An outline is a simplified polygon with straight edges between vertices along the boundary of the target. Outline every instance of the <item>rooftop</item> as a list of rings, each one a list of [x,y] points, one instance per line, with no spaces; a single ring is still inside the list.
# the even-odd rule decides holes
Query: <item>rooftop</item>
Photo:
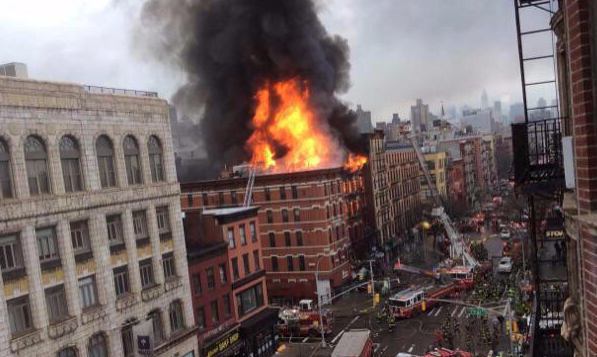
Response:
[[[359,352],[363,350],[371,334],[370,330],[364,329],[357,330],[350,330],[345,332],[340,340],[338,344],[333,351],[331,357],[338,357],[351,356],[355,355],[355,352]]]
[[[237,207],[221,208],[204,210],[203,213],[205,215],[224,216],[233,215],[245,212],[249,212],[258,208],[257,206],[251,206],[247,207]]]

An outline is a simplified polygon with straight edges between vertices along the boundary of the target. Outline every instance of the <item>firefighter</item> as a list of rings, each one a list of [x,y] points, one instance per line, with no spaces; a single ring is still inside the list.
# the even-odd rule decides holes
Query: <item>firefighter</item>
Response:
[[[460,334],[460,324],[458,320],[459,319],[455,319],[453,328],[454,332],[454,338],[458,338]]]
[[[395,318],[393,314],[388,314],[387,319],[388,325],[388,329],[390,332],[394,331],[395,325]]]

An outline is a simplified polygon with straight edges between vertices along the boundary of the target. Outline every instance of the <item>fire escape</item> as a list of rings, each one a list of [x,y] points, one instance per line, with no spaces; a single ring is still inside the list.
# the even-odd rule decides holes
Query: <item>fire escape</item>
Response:
[[[551,23],[558,10],[558,0],[514,0],[524,109],[524,118],[519,118],[512,126],[512,139],[514,155],[513,172],[516,190],[525,196],[528,207],[528,228],[534,288],[534,304],[529,327],[531,335],[530,348],[531,355],[542,357],[573,356],[572,349],[559,334],[563,320],[563,306],[568,293],[565,260],[561,261],[555,259],[553,234],[558,228],[563,226],[563,220],[559,211],[565,187],[562,157],[562,126],[566,124],[566,118],[561,117],[558,94],[557,61],[557,53]]]

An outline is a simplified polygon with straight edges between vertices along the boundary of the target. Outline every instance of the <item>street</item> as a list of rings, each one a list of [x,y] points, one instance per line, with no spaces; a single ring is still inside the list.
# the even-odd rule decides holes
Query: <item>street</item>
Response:
[[[332,308],[334,312],[334,320],[333,331],[325,338],[329,348],[313,352],[320,342],[320,338],[307,338],[287,344],[285,350],[279,354],[286,356],[297,356],[324,355],[338,342],[345,331],[352,329],[368,329],[372,331],[374,346],[378,356],[394,357],[400,352],[408,353],[414,355],[424,355],[436,342],[436,331],[441,331],[442,323],[450,319],[453,326],[460,326],[454,329],[454,348],[466,349],[467,343],[465,335],[470,333],[469,342],[473,352],[486,355],[490,348],[489,343],[483,342],[481,318],[469,315],[470,306],[442,303],[412,318],[397,321],[394,331],[389,331],[386,319],[378,320],[376,313],[372,308],[372,303],[369,293],[354,291],[335,302]],[[498,234],[485,234],[478,233],[467,235],[468,240],[482,240],[493,262],[494,272],[501,255],[502,242]],[[484,324],[489,327],[495,321],[498,314],[504,316],[507,312],[507,297],[505,293],[499,300],[486,303],[480,306],[493,310],[497,313],[488,317],[489,323]],[[499,350],[505,350],[509,348],[507,335],[500,326]],[[380,301],[383,306],[387,301],[387,296]],[[443,347],[451,348],[445,341]],[[470,330],[466,331],[466,326],[470,326]]]

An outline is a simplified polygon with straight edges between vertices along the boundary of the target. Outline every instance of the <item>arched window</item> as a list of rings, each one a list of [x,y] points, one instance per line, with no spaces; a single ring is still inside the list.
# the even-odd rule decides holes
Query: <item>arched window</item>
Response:
[[[174,332],[184,329],[184,319],[183,314],[182,305],[180,301],[176,300],[170,304],[169,313],[171,331]]]
[[[9,151],[8,146],[5,141],[0,138],[0,199],[4,199],[13,198],[12,181],[12,176],[10,164],[10,155]]]
[[[104,333],[96,333],[90,338],[88,346],[88,357],[108,357],[108,351],[107,342]]]
[[[116,186],[115,170],[114,159],[114,152],[111,140],[106,136],[102,135],[97,139],[96,144],[96,150],[101,186],[103,188],[108,188]]]
[[[160,311],[158,310],[153,310],[148,314],[148,318],[151,319],[152,323],[152,330],[154,338],[154,342],[155,344],[159,343],[165,339],[162,321],[162,315]]]
[[[139,148],[137,142],[131,135],[125,137],[123,144],[128,185],[136,185],[142,183],[141,169],[139,155]]]
[[[75,192],[83,190],[83,184],[81,172],[80,157],[80,152],[78,143],[75,138],[68,136],[63,136],[60,141],[59,145],[61,162],[65,188],[66,192]]]
[[[75,348],[73,347],[67,347],[62,349],[57,353],[57,357],[77,357],[77,352]]]
[[[47,160],[47,153],[46,148],[41,139],[35,136],[29,136],[26,141],[24,146],[26,165],[29,187],[29,189],[31,196],[35,196],[50,193],[50,187]]]
[[[123,357],[130,357],[134,356],[135,351],[134,347],[133,326],[133,322],[125,322],[126,326],[122,328],[121,332],[121,336],[123,348]]]
[[[154,182],[164,181],[163,162],[163,157],[162,148],[161,144],[159,140],[156,136],[150,136],[148,142],[148,148],[149,158],[152,180]]]

